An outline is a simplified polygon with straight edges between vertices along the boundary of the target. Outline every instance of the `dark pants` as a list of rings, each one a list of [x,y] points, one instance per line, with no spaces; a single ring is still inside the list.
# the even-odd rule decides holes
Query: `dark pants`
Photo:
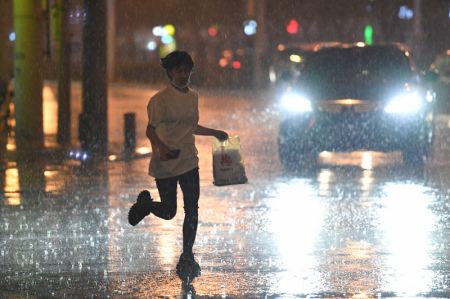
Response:
[[[183,194],[185,216],[183,226],[183,253],[191,254],[196,235],[198,223],[198,205],[200,189],[199,180],[199,174],[198,167],[181,175],[174,177],[162,179],[156,179],[156,183],[160,196],[161,202],[153,202],[151,212],[158,217],[168,220],[173,218],[176,214],[177,210],[177,183],[179,183]]]

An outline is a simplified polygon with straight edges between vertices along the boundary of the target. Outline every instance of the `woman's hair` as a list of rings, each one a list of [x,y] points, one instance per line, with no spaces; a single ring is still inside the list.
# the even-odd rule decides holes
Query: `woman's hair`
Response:
[[[173,69],[181,66],[185,66],[191,69],[194,67],[194,63],[190,55],[185,51],[173,51],[165,57],[161,59],[161,66],[167,71],[169,71]]]

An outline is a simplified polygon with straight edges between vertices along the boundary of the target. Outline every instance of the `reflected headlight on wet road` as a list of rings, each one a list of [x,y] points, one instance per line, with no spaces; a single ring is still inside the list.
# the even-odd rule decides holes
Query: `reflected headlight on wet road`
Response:
[[[300,113],[311,112],[312,110],[311,101],[304,97],[296,93],[285,93],[281,98],[281,105],[284,110],[289,111],[293,113]]]
[[[422,99],[417,92],[409,92],[398,95],[391,100],[384,109],[386,113],[395,114],[411,114],[416,113],[420,111],[422,106]]]

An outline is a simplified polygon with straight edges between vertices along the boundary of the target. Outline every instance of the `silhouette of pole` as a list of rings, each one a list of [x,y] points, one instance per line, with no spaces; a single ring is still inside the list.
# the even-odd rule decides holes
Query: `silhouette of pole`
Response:
[[[18,155],[25,154],[28,158],[43,148],[43,120],[42,97],[42,84],[41,67],[42,51],[41,25],[40,1],[30,0],[14,0],[13,4],[14,16],[14,28],[16,36],[14,47],[14,62],[15,94],[14,99],[16,124],[15,129],[16,147]]]
[[[9,15],[11,12],[11,4],[9,0],[0,0],[0,44],[2,45],[0,48],[0,79],[3,84],[7,83],[10,78],[11,74],[11,68],[10,59],[11,59],[9,51],[10,47],[8,46],[11,44],[9,40],[9,31],[8,33],[10,19]]]
[[[70,63],[71,50],[69,41],[68,20],[68,5],[67,1],[61,0],[57,0],[55,4],[56,6],[56,18],[57,22],[56,43],[57,69],[58,95],[58,113],[57,140],[60,145],[65,146],[70,145],[71,135],[71,107],[70,102],[71,98]]]
[[[413,23],[414,21],[413,30],[414,37],[413,38],[414,46],[413,50],[415,53],[416,58],[418,61],[420,66],[422,67],[423,61],[423,56],[422,58],[423,52],[422,44],[423,40],[423,31],[422,8],[422,1],[420,0],[414,0],[413,4],[414,10]]]
[[[257,24],[257,29],[255,37],[254,45],[253,68],[252,74],[253,80],[253,85],[255,88],[259,88],[264,85],[265,73],[266,75],[264,61],[266,60],[267,48],[266,26],[265,17],[267,4],[266,0],[248,0],[247,5],[247,14],[249,18],[256,18]]]
[[[115,80],[115,45],[116,23],[116,0],[108,0],[107,5],[107,67],[108,81],[111,82]]]
[[[82,113],[79,118],[80,122],[79,126],[80,142],[83,149],[97,156],[106,157],[108,149],[107,126],[107,80],[106,68],[107,64],[106,53],[106,0],[84,0],[84,5],[86,13],[86,19],[83,30],[82,65]]]
[[[136,126],[135,113],[126,113],[124,116],[124,151],[125,155],[130,156],[135,152],[136,144]]]

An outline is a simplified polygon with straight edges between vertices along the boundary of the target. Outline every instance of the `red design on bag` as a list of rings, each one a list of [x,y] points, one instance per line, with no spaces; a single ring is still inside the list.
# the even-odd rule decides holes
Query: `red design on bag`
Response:
[[[232,160],[230,156],[226,154],[222,154],[221,157],[220,164],[223,166],[231,166],[232,162]]]

